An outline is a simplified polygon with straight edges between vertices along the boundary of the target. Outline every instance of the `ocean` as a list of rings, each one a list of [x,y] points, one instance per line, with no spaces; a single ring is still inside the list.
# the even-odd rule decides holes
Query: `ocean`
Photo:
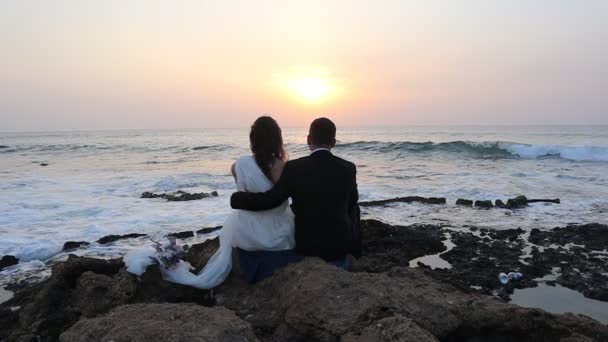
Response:
[[[108,245],[93,244],[75,254],[102,257],[114,257],[171,233],[221,225],[230,211],[229,198],[235,187],[230,171],[231,164],[240,156],[249,154],[248,128],[236,129],[161,130],[31,133],[0,133],[0,255],[14,255],[20,259],[20,264],[0,272],[0,286],[27,274],[48,275],[48,264],[65,257],[61,250],[65,241],[94,241],[109,234],[146,233],[149,238],[131,239]],[[415,195],[447,198],[448,205],[402,204],[363,208],[363,217],[401,225],[418,224],[440,224],[456,228],[474,226],[493,229],[522,228],[548,229],[573,223],[608,223],[608,126],[483,126],[475,127],[448,127],[339,128],[335,154],[357,164],[360,197],[363,201]],[[504,209],[478,210],[454,205],[457,199],[490,200],[511,198],[517,195],[525,195],[529,198],[560,198],[561,204],[536,203],[527,208],[514,211]],[[187,202],[170,202],[160,199],[140,199],[144,191],[171,192],[177,190],[192,192],[218,192],[220,196]],[[292,159],[308,154],[305,128],[285,128],[283,132],[287,151]]]

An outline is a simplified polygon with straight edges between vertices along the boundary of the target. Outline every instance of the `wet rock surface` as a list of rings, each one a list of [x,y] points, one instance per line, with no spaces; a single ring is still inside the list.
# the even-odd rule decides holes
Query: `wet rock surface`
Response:
[[[563,276],[554,282],[600,298],[605,289],[607,269],[602,254],[591,253],[604,246],[608,227],[603,225],[570,226],[547,231],[460,229],[438,226],[391,226],[375,220],[363,220],[362,225],[364,256],[353,263],[353,272],[347,272],[315,258],[308,258],[279,271],[272,277],[254,285],[247,285],[238,274],[232,274],[226,282],[211,292],[164,281],[157,265],[150,266],[140,278],[127,273],[121,260],[103,260],[70,256],[67,261],[54,265],[52,276],[47,281],[18,291],[12,299],[0,305],[0,340],[5,341],[117,341],[186,340],[338,341],[608,341],[608,326],[581,315],[555,315],[536,309],[528,309],[498,301],[495,296],[506,299],[511,289],[534,286],[537,278],[545,276],[558,266]],[[218,247],[218,238],[191,246],[185,258],[199,271]],[[408,268],[409,262],[419,256],[444,252],[441,257],[452,265],[452,269]],[[496,278],[499,271],[520,270],[526,277],[503,287]],[[529,255],[524,252],[528,233],[533,244]],[[448,235],[456,246],[446,252],[445,240]],[[568,271],[581,272],[576,279]],[[480,286],[478,291],[469,286]]]
[[[190,193],[180,190],[175,192],[169,193],[160,193],[160,194],[149,192],[143,192],[140,198],[149,199],[158,198],[162,198],[168,201],[185,201],[198,200],[211,197],[217,197],[218,195],[217,190],[210,193]]]
[[[544,281],[550,285],[557,284],[583,293],[586,297],[597,300],[608,301],[608,253],[604,252],[608,245],[608,225],[592,224],[557,228],[550,231],[532,230],[528,240],[532,245],[530,255],[526,256],[524,249],[527,245],[523,229],[495,230],[480,229],[478,234],[461,231],[451,232],[452,241],[457,245],[451,250],[440,256],[452,265],[451,269],[427,269],[430,275],[459,287],[465,291],[472,291],[471,287],[478,287],[481,292],[488,294],[494,293],[505,301],[514,290],[538,286],[537,279],[557,274],[556,279]],[[515,270],[524,274],[524,278],[504,285],[499,282],[497,277],[500,272],[509,272]]]
[[[185,232],[181,232],[171,233],[167,235],[170,237],[172,237],[180,239],[184,239],[192,237],[194,237],[194,233],[191,231],[183,231]]]
[[[15,265],[19,263],[19,259],[14,256],[10,255],[4,255],[0,260],[0,271],[5,268],[8,267]]]
[[[200,229],[196,231],[196,234],[208,234],[219,230],[223,227],[221,226],[217,226],[215,227],[208,227]]]
[[[557,275],[555,280],[548,281],[549,284],[557,284],[583,293],[586,297],[603,301],[608,301],[608,226],[599,224],[576,225],[559,228],[555,228],[550,231],[531,230],[529,241],[533,243],[531,263],[535,265],[550,265]]]
[[[125,239],[142,237],[146,236],[146,234],[132,233],[131,234],[119,235],[111,235],[105,236],[96,241],[97,243],[102,244],[106,244],[120,240]]]
[[[63,252],[67,252],[75,250],[79,248],[88,246],[91,243],[84,241],[68,241],[64,243],[62,250]]]
[[[409,203],[416,202],[426,204],[445,204],[447,199],[443,198],[429,197],[429,198],[417,196],[408,196],[406,197],[401,197],[383,200],[373,201],[359,202],[359,205],[363,207],[380,206],[392,203]]]
[[[378,272],[386,271],[395,266],[408,266],[409,261],[422,256],[441,252],[446,249],[442,241],[444,237],[441,231],[441,226],[425,225],[418,225],[409,227],[388,225],[376,220],[361,220],[361,233],[363,237],[362,252],[363,256],[353,264],[353,271]]]
[[[474,204],[475,207],[480,208],[488,209],[493,207],[493,205],[491,201],[487,200],[476,200]]]
[[[474,202],[472,200],[464,199],[457,199],[456,203],[457,205],[468,206],[472,206]]]

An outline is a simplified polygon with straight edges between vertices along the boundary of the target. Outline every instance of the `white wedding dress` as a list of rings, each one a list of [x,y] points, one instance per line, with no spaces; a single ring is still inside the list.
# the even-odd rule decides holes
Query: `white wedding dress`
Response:
[[[278,207],[270,210],[257,212],[240,210],[233,211],[228,217],[219,233],[220,247],[198,275],[192,273],[190,264],[182,260],[174,269],[169,270],[161,268],[165,280],[204,289],[216,287],[226,279],[232,269],[232,248],[237,247],[249,251],[257,251],[262,250],[273,251],[286,250],[295,248],[294,227],[294,217],[287,200]],[[253,156],[245,156],[238,159],[235,166],[237,179],[237,190],[249,192],[265,192],[273,187],[272,182],[266,177],[257,164]],[[144,272],[146,267],[151,264],[155,254],[154,249],[150,248],[129,253],[123,259],[129,272],[140,275]]]

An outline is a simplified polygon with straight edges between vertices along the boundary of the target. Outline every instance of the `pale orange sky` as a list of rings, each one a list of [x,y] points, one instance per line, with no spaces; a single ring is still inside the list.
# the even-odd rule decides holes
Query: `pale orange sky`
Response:
[[[302,126],[318,115],[328,115],[341,125],[484,124],[608,124],[608,2],[601,0],[571,1],[562,0],[458,1],[415,0],[411,1],[252,1],[58,0],[52,1],[6,0],[0,3],[0,130],[36,130],[219,127],[246,126],[261,113],[270,113],[284,126]],[[302,83],[306,94],[320,98],[309,102],[302,96]]]

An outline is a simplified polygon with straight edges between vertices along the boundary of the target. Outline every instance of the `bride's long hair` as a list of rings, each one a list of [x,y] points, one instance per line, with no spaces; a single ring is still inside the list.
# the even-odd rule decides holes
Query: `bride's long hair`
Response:
[[[281,129],[277,123],[272,117],[266,116],[261,116],[255,121],[251,127],[250,136],[250,142],[251,150],[254,155],[256,162],[268,179],[272,179],[271,174],[271,170],[276,160],[287,161],[287,155],[284,149]]]

